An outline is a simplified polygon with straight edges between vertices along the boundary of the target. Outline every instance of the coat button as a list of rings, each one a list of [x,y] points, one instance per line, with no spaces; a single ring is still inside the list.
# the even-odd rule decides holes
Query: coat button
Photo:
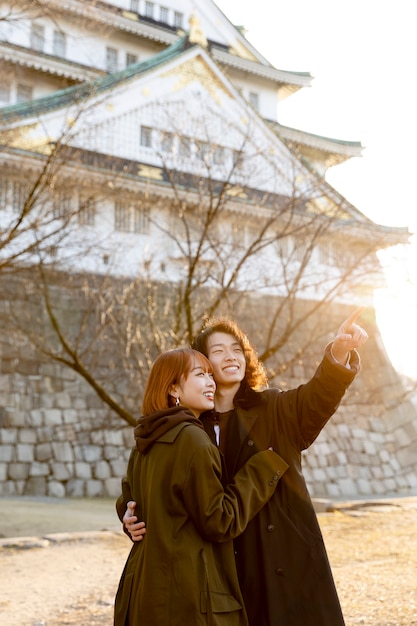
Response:
[[[273,524],[269,524],[267,527],[267,531],[269,532],[273,532],[275,530],[275,526]]]
[[[249,439],[247,443],[248,446],[252,446],[254,445],[254,441],[250,439]]]
[[[277,568],[275,571],[275,573],[279,576],[284,576],[284,570],[281,568]]]
[[[272,481],[269,481],[269,485],[272,486],[273,486],[275,481],[274,480],[270,480]]]

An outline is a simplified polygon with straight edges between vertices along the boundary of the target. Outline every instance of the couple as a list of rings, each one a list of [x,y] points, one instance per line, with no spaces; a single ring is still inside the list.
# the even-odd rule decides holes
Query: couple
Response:
[[[355,322],[363,308],[354,312],[342,325],[310,381],[294,390],[267,389],[264,371],[244,333],[230,320],[222,319],[208,323],[192,344],[199,352],[175,351],[159,356],[150,375],[144,398],[143,415],[135,430],[137,447],[132,453],[116,509],[134,543],[123,573],[116,599],[115,626],[186,624],[272,626],[342,626],[344,622],[320,530],[301,470],[301,452],[311,444],[337,408],[346,390],[359,369],[359,358],[355,349],[366,341],[368,334]],[[173,368],[168,363],[176,353],[183,353],[181,367]],[[166,359],[166,368],[153,371],[160,359]],[[146,523],[147,535],[143,540],[143,519]],[[213,411],[214,384],[211,374],[217,386]]]

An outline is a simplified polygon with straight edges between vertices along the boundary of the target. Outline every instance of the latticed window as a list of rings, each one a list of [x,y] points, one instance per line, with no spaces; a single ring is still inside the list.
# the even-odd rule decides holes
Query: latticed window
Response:
[[[7,208],[8,202],[9,182],[8,178],[4,176],[0,176],[0,210],[4,210]]]
[[[33,23],[31,27],[31,35],[30,39],[31,47],[35,50],[40,51],[44,51],[45,37],[45,30],[43,25],[39,24]]]
[[[128,53],[126,55],[126,65],[127,67],[135,64],[138,62],[138,57],[136,54]]]
[[[166,153],[170,153],[173,151],[175,134],[168,132],[163,132],[161,136],[161,150]]]
[[[189,158],[191,155],[191,142],[190,138],[186,137],[181,137],[180,140],[180,156],[185,158]]]
[[[153,18],[154,14],[154,3],[149,1],[146,1],[145,4],[145,16],[149,18]]]
[[[54,31],[53,36],[53,52],[56,56],[61,57],[65,57],[66,53],[66,34],[61,31]]]
[[[183,17],[184,19],[183,13],[176,11],[174,13],[174,24],[175,28],[182,28],[183,26]]]
[[[149,209],[139,205],[134,207],[134,233],[149,234]]]
[[[30,192],[30,185],[23,181],[17,180],[12,180],[12,206],[14,211],[19,213],[23,210],[25,206],[28,201]]]
[[[140,142],[141,146],[148,147],[152,147],[152,129],[149,127],[145,126],[141,126],[140,133]]]
[[[31,85],[23,84],[17,84],[16,95],[16,102],[19,103],[23,103],[32,100],[33,96],[33,88]]]
[[[253,108],[257,111],[259,111],[259,94],[256,92],[250,92],[249,95],[249,101]]]
[[[106,47],[106,70],[110,73],[116,72],[118,69],[118,50],[114,48],[110,47]]]
[[[131,0],[130,6],[130,10],[134,12],[139,13],[139,0]]]
[[[71,204],[72,198],[68,193],[64,192],[58,192],[54,194],[53,203],[53,214],[55,218],[60,219],[65,219],[69,217],[71,213]]]
[[[116,201],[115,206],[115,230],[122,232],[132,232],[142,234],[147,234],[149,231],[149,210],[141,205],[126,201]]]
[[[96,206],[96,201],[94,197],[84,195],[80,195],[79,199],[78,214],[78,220],[79,224],[84,225],[88,225],[92,226],[95,224]]]
[[[9,83],[1,82],[0,85],[0,105],[2,106],[7,105],[10,103],[11,91],[11,87]]]
[[[168,23],[169,15],[169,11],[167,7],[163,6],[161,6],[160,9],[160,21],[166,24]]]

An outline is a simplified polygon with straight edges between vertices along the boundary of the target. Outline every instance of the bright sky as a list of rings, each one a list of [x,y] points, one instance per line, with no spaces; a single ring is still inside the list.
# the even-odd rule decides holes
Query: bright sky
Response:
[[[332,138],[360,142],[364,147],[363,156],[331,169],[326,179],[362,212],[376,222],[391,226],[408,226],[411,232],[417,232],[417,199],[415,191],[415,153],[417,149],[417,99],[415,83],[417,48],[414,0],[278,0],[259,0],[255,3],[244,3],[240,0],[216,0],[217,5],[233,23],[245,26],[247,39],[278,69],[311,73],[314,78],[311,88],[305,88],[281,103],[278,112],[278,121],[283,124]],[[415,318],[417,314],[417,238],[413,238],[407,265],[391,262],[387,272],[389,289],[377,295],[376,304],[379,324],[388,351],[396,367],[406,374],[417,377]]]

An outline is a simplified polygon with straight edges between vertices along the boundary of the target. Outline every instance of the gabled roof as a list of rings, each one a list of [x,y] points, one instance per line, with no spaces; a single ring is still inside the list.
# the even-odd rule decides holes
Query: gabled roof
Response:
[[[295,148],[310,161],[320,160],[326,168],[342,163],[347,160],[354,157],[361,157],[364,149],[360,141],[351,141],[331,138],[315,134],[285,126],[273,121],[268,121],[268,123],[275,133],[291,148]]]
[[[0,109],[0,122],[9,122],[39,115],[46,112],[64,107],[115,88],[115,86],[153,69],[175,58],[182,52],[191,46],[187,37],[183,37],[174,44],[151,58],[139,63],[131,65],[118,72],[104,76],[54,92],[48,95],[35,100],[8,106]]]

